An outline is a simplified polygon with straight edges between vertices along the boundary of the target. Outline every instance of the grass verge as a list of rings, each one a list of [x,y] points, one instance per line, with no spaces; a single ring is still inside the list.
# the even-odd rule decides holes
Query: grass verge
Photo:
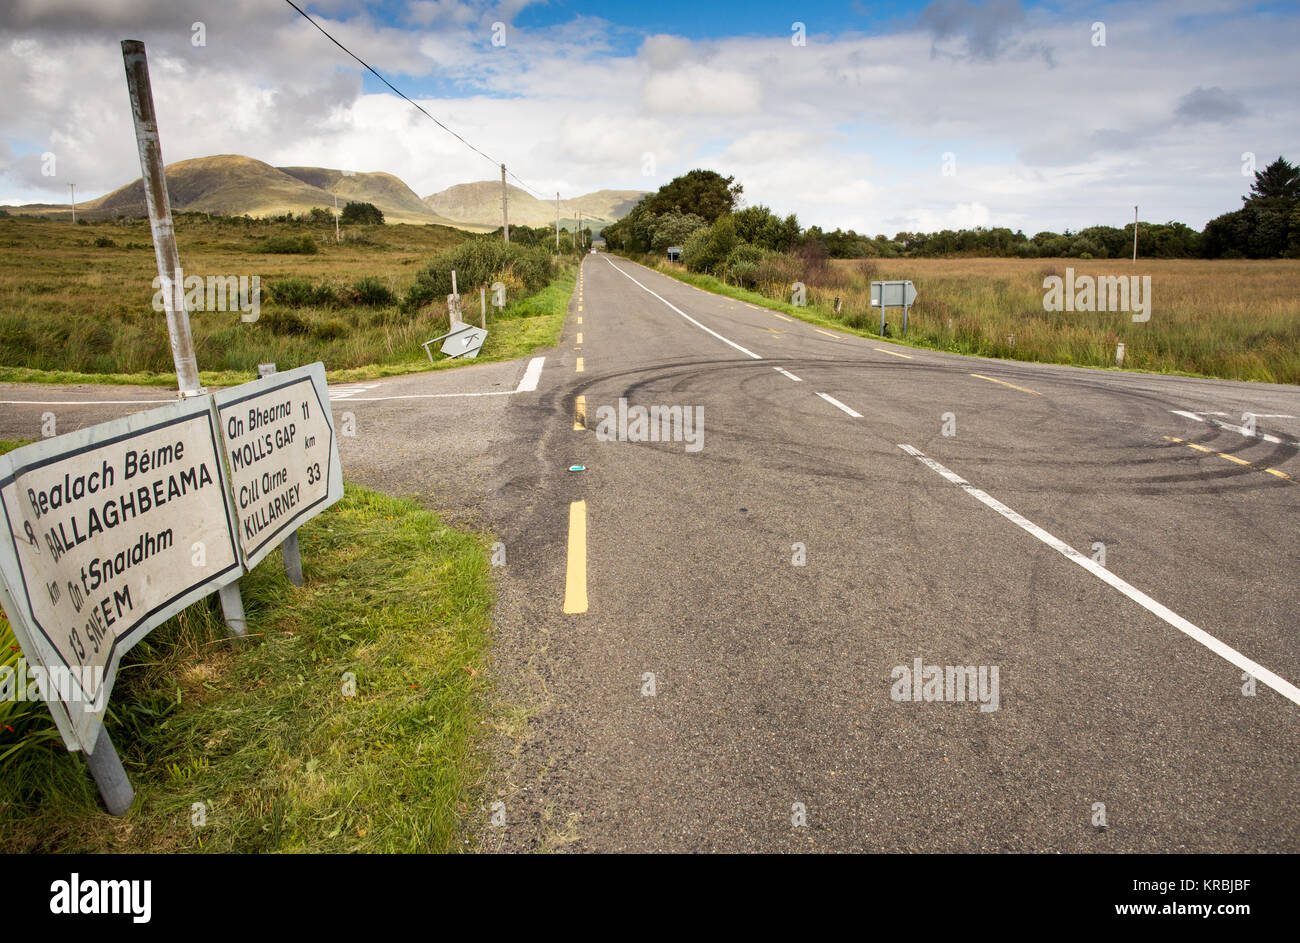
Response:
[[[912,347],[975,356],[1115,370],[1117,344],[1125,344],[1124,371],[1290,384],[1300,383],[1300,306],[1294,289],[1300,284],[1299,261],[1140,260],[1136,269],[1121,260],[1029,260],[974,258],[835,260],[807,284],[807,306],[797,307],[779,297],[781,286],[764,286],[768,291],[745,290],[708,275],[695,274],[661,260],[630,257],[680,281],[842,332]],[[1129,312],[1048,312],[1043,309],[1044,278],[1067,270],[1098,278],[1118,273],[1151,276],[1150,320],[1134,323]],[[866,302],[871,279],[914,279],[919,297],[910,314],[908,336],[898,337],[901,310],[889,310],[887,337],[878,334],[879,313]],[[837,317],[832,306],[837,297],[844,305]]]
[[[568,304],[576,283],[576,268],[566,268],[541,292],[509,305],[488,321],[489,337],[475,359],[440,359],[431,364],[419,349],[420,359],[387,363],[376,363],[352,368],[327,370],[327,380],[332,383],[351,382],[461,367],[477,363],[506,361],[527,355],[538,349],[554,345],[559,341]],[[24,367],[0,366],[0,382],[109,385],[175,386],[175,373],[88,373],[32,369]],[[234,386],[257,378],[255,374],[242,371],[201,371],[200,380],[205,387]],[[277,368],[284,370],[294,366],[281,363]]]
[[[440,296],[412,311],[402,305],[428,265],[467,245],[468,233],[441,226],[359,226],[335,244],[333,226],[179,214],[175,224],[186,276],[231,278],[257,275],[262,281],[260,318],[245,324],[236,310],[203,311],[204,303],[226,308],[197,287],[190,319],[203,384],[216,388],[255,379],[257,363],[274,361],[283,369],[320,360],[334,380],[359,380],[462,366],[459,359],[431,367],[420,344],[446,331],[446,312]],[[147,222],[140,220],[94,221],[85,225],[23,218],[0,218],[0,382],[174,386],[165,320],[152,306],[156,268]],[[536,349],[534,339],[560,335],[529,297],[489,316],[489,338],[478,360],[512,359]],[[257,249],[268,237],[312,238],[320,251],[307,255],[265,254]],[[461,282],[471,320],[477,313],[477,288]],[[558,282],[573,285],[574,258],[563,257]],[[511,298],[520,298],[526,287],[506,274]]]
[[[445,852],[463,848],[462,822],[481,771],[472,746],[487,709],[483,667],[493,602],[486,544],[480,536],[453,530],[417,504],[348,485],[343,499],[300,531],[307,586],[295,589],[284,577],[279,554],[270,557],[242,582],[251,638],[239,643],[226,638],[215,594],[162,625],[127,655],[111,700],[109,728],[138,793],[129,815],[117,820],[103,811],[83,760],[57,743],[33,745],[0,766],[0,852]],[[200,803],[207,821],[201,828],[192,824]],[[355,696],[344,695],[349,672],[355,679]]]

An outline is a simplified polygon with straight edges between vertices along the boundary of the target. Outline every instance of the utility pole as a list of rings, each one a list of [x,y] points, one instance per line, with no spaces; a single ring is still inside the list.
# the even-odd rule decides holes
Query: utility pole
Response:
[[[335,214],[336,238],[336,244],[341,243],[339,224],[339,213],[337,205],[337,193],[333,194]]]
[[[75,190],[75,183],[70,183],[71,200],[72,222],[76,224],[76,213]]]
[[[1138,231],[1138,206],[1135,205],[1134,239],[1133,260],[1134,265],[1136,263]]]
[[[585,249],[585,239],[582,226],[582,213],[579,208],[577,216],[577,232],[575,238],[575,244],[580,249]]]
[[[183,282],[160,147],[156,115],[149,77],[145,47],[140,40],[124,40],[121,44],[145,193],[173,356],[181,399],[206,393],[200,385],[190,321],[185,305]]]
[[[559,252],[560,212],[560,196],[557,190],[556,199],[556,212],[555,243],[556,251]]]
[[[508,208],[507,197],[506,166],[503,162],[501,168],[502,194],[503,232],[504,242],[508,244],[510,240],[509,235]]]

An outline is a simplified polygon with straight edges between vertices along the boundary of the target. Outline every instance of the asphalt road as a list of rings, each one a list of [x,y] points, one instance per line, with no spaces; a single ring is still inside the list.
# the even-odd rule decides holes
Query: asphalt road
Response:
[[[841,851],[1300,851],[1300,597],[1296,535],[1300,506],[1300,391],[1293,387],[1150,376],[959,357],[840,335],[689,287],[619,258],[588,256],[560,348],[546,352],[536,391],[528,389],[528,360],[348,386],[333,392],[336,423],[350,412],[358,434],[341,440],[347,477],[395,493],[412,494],[503,541],[493,669],[504,705],[494,718],[495,792],[479,811],[478,845],[488,850]],[[57,414],[61,432],[130,411],[161,392],[0,386],[0,437],[38,436],[43,411]],[[599,409],[635,405],[699,409],[703,439],[651,442],[598,440]],[[932,699],[895,678],[917,660],[942,671]],[[947,666],[983,669],[985,690],[961,692],[941,683]],[[1256,413],[1257,436],[1242,435],[1242,413]],[[504,803],[505,825],[490,825],[492,800]],[[125,402],[71,406],[110,395]]]

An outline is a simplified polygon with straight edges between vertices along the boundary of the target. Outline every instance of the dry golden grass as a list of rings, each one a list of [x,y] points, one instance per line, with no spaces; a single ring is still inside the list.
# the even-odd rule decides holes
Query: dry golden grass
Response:
[[[809,301],[827,315],[837,295],[845,302],[838,320],[855,327],[879,331],[879,312],[867,308],[868,283],[873,280],[912,279],[919,295],[909,319],[908,342],[963,353],[1092,366],[1113,366],[1117,342],[1126,344],[1124,366],[1134,369],[1295,384],[1300,382],[1300,261],[1160,260],[1118,260],[954,258],[948,259],[833,260],[824,277],[812,280]],[[1044,277],[1065,274],[1068,266],[1079,276],[1150,275],[1152,300],[1150,320],[1136,324],[1126,312],[1048,312],[1043,309]],[[888,312],[892,336],[901,329],[901,312]]]

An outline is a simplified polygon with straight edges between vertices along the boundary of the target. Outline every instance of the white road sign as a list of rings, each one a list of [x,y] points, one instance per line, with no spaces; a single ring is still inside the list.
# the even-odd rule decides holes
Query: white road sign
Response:
[[[871,286],[871,307],[882,307],[882,295],[884,300],[883,307],[909,307],[914,303],[917,296],[916,289],[911,281],[872,281]]]
[[[442,353],[455,357],[475,358],[486,338],[488,332],[482,328],[466,325],[448,337],[440,349]]]
[[[237,517],[236,533],[246,566],[251,569],[292,531],[340,499],[344,489],[323,364],[315,363],[213,394],[229,462],[231,490]]]
[[[199,397],[26,446],[0,458],[0,597],[28,663],[46,675],[44,696],[68,747],[92,751],[120,659],[133,645],[170,616],[242,574],[234,533],[234,515],[226,493],[219,436],[208,397]]]

